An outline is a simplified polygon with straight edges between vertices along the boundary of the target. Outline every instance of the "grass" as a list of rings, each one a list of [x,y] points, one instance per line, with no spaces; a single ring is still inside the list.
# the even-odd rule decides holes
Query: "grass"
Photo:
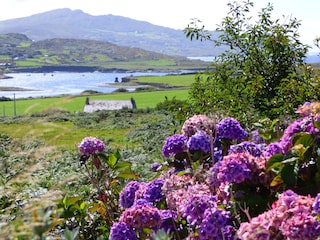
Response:
[[[0,103],[0,115],[5,116],[23,115],[57,108],[66,110],[70,112],[82,112],[86,98],[86,96],[67,96],[65,97],[39,98],[31,99],[17,99],[15,103],[12,101],[8,101]],[[138,109],[142,109],[153,108],[160,102],[164,101],[166,96],[169,99],[175,98],[181,100],[186,100],[188,97],[188,92],[187,88],[182,90],[168,90],[164,91],[144,92],[117,93],[105,94],[101,94],[89,96],[90,99],[95,100],[128,100],[132,97],[136,102]]]
[[[157,76],[144,76],[137,78],[139,79],[135,81],[138,83],[159,83],[168,85],[172,86],[181,87],[190,87],[192,83],[193,83],[195,78],[195,74],[186,74],[184,75],[177,75]]]

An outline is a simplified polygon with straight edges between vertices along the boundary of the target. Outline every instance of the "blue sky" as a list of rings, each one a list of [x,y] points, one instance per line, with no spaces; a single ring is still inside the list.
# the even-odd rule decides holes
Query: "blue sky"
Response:
[[[124,0],[1,0],[0,20],[24,17],[54,9],[63,8],[80,9],[92,15],[101,15],[112,14],[149,22],[153,24],[179,29],[185,28],[193,17],[201,20],[208,30],[214,30],[216,27],[226,15],[228,10],[227,3],[230,1],[224,0]],[[283,15],[287,17],[292,16],[302,21],[299,30],[302,42],[313,47],[313,41],[316,37],[320,37],[320,2],[319,0],[253,0],[255,6],[252,12],[253,15],[263,7],[267,6],[268,1],[274,5],[273,17],[283,19]],[[310,52],[320,52],[318,48],[313,48]]]

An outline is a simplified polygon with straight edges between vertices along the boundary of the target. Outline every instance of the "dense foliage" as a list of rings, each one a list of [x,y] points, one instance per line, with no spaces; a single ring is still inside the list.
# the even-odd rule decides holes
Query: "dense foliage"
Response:
[[[214,40],[209,32],[205,30],[203,26],[199,28],[197,20],[185,29],[186,36],[192,39],[211,40],[218,46],[227,46],[228,50],[218,56],[213,64],[214,70],[203,75],[199,75],[193,85],[190,96],[195,106],[202,112],[213,110],[228,109],[230,115],[241,118],[244,113],[252,116],[256,113],[273,118],[288,114],[292,115],[295,108],[307,101],[318,100],[320,96],[318,89],[320,88],[320,81],[312,68],[304,63],[308,47],[300,42],[298,31],[301,22],[294,18],[272,20],[271,15],[273,8],[270,4],[261,10],[256,19],[251,16],[251,9],[254,4],[250,1],[244,1],[242,5],[236,2],[227,4],[230,9],[228,15],[223,20],[217,30],[221,33],[218,39]]]

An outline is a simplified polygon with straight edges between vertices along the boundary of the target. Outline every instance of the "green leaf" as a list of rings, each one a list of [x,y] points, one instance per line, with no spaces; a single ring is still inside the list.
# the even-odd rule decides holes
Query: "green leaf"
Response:
[[[114,154],[110,154],[108,160],[107,158],[107,163],[109,167],[113,168],[117,163],[118,159],[116,155]]]
[[[122,172],[118,174],[117,177],[119,178],[130,179],[134,179],[142,177],[138,174],[137,174],[130,172]]]
[[[273,165],[276,163],[282,162],[284,158],[284,155],[280,154],[276,154],[272,156],[268,161],[266,165],[267,170],[268,169],[272,168],[272,164]]]
[[[289,185],[287,186],[292,186],[296,185],[297,179],[297,174],[295,168],[295,164],[288,164],[283,167],[281,173],[281,177],[285,184]]]
[[[295,134],[292,141],[294,146],[295,145],[301,144],[305,147],[307,147],[313,145],[315,141],[313,137],[313,136],[308,133],[304,132],[300,132],[302,133]]]
[[[275,187],[280,185],[284,182],[283,181],[280,175],[276,175],[278,176],[274,177],[270,184],[270,187]]]

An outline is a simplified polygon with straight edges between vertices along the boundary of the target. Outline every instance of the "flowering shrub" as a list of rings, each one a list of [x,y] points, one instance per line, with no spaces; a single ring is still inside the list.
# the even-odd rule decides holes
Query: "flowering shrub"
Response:
[[[186,120],[182,127],[181,133],[166,138],[161,152],[168,162],[152,164],[151,169],[159,174],[148,182],[130,181],[121,190],[118,197],[119,207],[112,210],[119,210],[114,216],[108,239],[155,239],[164,233],[168,239],[316,239],[320,234],[320,126],[319,103],[307,103],[296,111],[302,116],[290,124],[276,141],[270,142],[270,138],[264,140],[256,129],[250,136],[237,120],[229,117],[216,122],[204,115],[196,115]],[[100,156],[103,150],[102,143],[95,138],[86,138],[79,146],[79,152],[87,158],[92,157],[92,163],[96,170],[101,171],[107,167]],[[104,190],[105,197],[109,199],[108,191]],[[109,160],[109,167],[116,163]],[[92,180],[96,175],[90,175]]]

